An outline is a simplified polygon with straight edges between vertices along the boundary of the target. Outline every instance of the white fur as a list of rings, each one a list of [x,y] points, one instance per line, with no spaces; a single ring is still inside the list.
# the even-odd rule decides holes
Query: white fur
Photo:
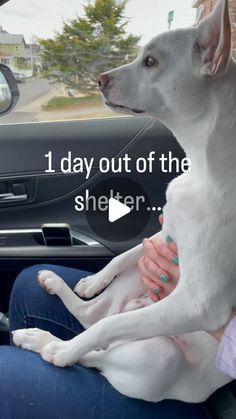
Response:
[[[110,104],[125,106],[127,112],[140,110],[159,119],[171,129],[192,161],[192,170],[172,181],[167,190],[167,203],[164,209],[164,225],[160,236],[164,239],[169,234],[178,244],[181,277],[178,286],[172,294],[155,305],[145,297],[146,292],[141,283],[137,267],[138,261],[144,252],[141,245],[115,258],[107,267],[97,274],[78,283],[76,291],[80,296],[91,297],[106,287],[105,291],[90,301],[84,301],[76,296],[58,276],[51,272],[44,271],[39,274],[39,282],[46,290],[59,296],[69,310],[88,330],[68,342],[63,342],[40,330],[23,330],[14,332],[14,342],[18,345],[41,353],[44,359],[58,366],[66,366],[77,362],[88,367],[97,367],[116,389],[128,396],[153,401],[171,398],[192,402],[202,402],[215,390],[231,380],[215,369],[215,358],[218,347],[217,341],[203,330],[214,330],[224,325],[236,303],[236,266],[235,249],[236,227],[236,190],[235,186],[236,166],[236,63],[230,56],[230,26],[227,0],[221,0],[213,15],[193,28],[173,31],[153,39],[133,63],[108,72],[110,83],[102,88],[103,95]],[[159,66],[148,68],[143,64],[148,53],[158,59]],[[118,111],[125,111],[117,106]]]

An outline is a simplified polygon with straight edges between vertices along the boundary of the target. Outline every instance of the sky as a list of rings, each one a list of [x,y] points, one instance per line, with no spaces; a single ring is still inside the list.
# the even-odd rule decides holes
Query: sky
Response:
[[[11,0],[0,8],[0,25],[5,30],[11,33],[19,33],[24,35],[27,42],[31,41],[33,36],[44,38],[52,37],[55,31],[60,31],[62,28],[63,21],[73,18],[77,15],[83,16],[83,9],[82,5],[87,3],[87,0]],[[141,44],[143,45],[147,42],[154,36],[168,29],[167,18],[168,12],[175,9],[175,18],[172,28],[185,27],[193,24],[196,16],[196,10],[192,8],[193,0],[129,0],[126,15],[130,18],[130,22],[128,26],[128,31],[136,35],[141,35],[142,39]]]

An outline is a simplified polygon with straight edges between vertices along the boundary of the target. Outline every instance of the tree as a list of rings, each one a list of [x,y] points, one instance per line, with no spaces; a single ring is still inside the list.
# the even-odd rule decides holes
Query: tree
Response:
[[[40,41],[43,51],[43,60],[48,76],[65,83],[68,87],[79,90],[83,92],[93,91],[97,85],[96,80],[100,73],[129,62],[136,56],[139,49],[138,44],[140,37],[127,34],[126,29],[129,20],[125,16],[125,9],[128,0],[117,2],[117,0],[96,0],[94,4],[84,6],[85,17],[78,16],[72,20],[64,23],[62,33],[56,33],[54,38]]]

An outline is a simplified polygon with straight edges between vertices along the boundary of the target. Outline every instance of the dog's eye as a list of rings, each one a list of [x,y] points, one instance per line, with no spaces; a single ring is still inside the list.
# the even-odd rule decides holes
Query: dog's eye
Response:
[[[145,60],[145,66],[148,67],[152,67],[158,65],[158,60],[155,58],[151,56],[148,56]]]

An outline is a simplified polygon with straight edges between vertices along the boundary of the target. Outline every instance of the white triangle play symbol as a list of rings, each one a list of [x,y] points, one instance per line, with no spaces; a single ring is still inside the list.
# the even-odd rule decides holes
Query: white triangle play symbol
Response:
[[[120,219],[131,212],[132,210],[131,208],[124,204],[113,198],[110,198],[109,201],[109,222],[113,223],[114,222]]]

